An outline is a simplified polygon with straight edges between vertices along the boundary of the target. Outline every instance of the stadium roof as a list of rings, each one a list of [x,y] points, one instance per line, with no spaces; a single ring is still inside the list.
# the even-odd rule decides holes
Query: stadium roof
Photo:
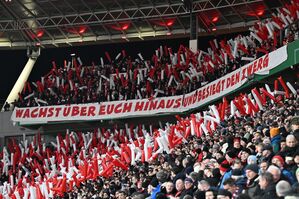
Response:
[[[164,37],[172,38],[177,37],[189,37],[190,29],[190,18],[188,6],[191,0],[0,0],[0,48],[26,48],[27,46],[40,45],[43,47],[59,47],[76,45],[128,41],[144,40],[153,39]],[[218,34],[245,30],[259,20],[270,16],[272,11],[284,4],[287,0],[194,0],[192,4],[193,12],[197,14],[199,25],[199,35]]]

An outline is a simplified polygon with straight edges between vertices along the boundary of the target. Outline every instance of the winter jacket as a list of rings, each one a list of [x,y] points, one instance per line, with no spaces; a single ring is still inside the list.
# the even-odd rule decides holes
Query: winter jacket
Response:
[[[260,199],[277,199],[279,198],[276,194],[275,184],[270,184],[272,185],[268,185],[268,186],[265,190],[261,190],[259,194],[258,195],[253,197],[253,198]]]
[[[296,180],[294,175],[293,177],[293,174],[289,171],[285,169],[283,169],[282,172],[281,172],[284,178],[287,179],[288,183],[289,181],[291,185],[295,184]]]
[[[252,180],[247,184],[245,190],[246,188],[245,193],[247,194],[251,197],[249,198],[253,198],[259,193],[260,189],[258,182],[258,175],[256,178]]]
[[[221,181],[220,188],[220,189],[224,189],[223,186],[224,186],[223,183],[224,183],[226,179],[230,178],[232,174],[232,172],[231,168],[229,168],[231,169],[224,173],[224,174]]]
[[[276,155],[277,151],[278,153],[280,149],[280,144],[281,136],[279,135],[277,135],[272,138],[271,139],[271,144],[273,148],[273,151]]]
[[[152,199],[156,199],[156,195],[161,192],[161,185],[160,184],[152,191],[151,198]]]

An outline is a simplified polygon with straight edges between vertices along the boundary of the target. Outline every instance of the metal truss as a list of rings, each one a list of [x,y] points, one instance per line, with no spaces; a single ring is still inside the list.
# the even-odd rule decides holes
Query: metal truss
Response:
[[[90,12],[69,14],[63,14],[59,15],[42,17],[36,16],[30,16],[27,18],[7,20],[0,20],[0,31],[4,32],[8,31],[31,30],[32,28],[45,29],[49,28],[66,27],[70,27],[84,25],[89,25],[106,24],[115,23],[138,20],[145,20],[166,18],[177,17],[188,15],[188,11],[185,7],[181,1],[172,4],[154,5],[155,4],[140,7],[136,5],[135,7],[125,8],[114,8],[107,10],[94,11],[90,8]],[[261,2],[264,0],[202,0],[193,2],[193,13],[197,13],[210,10],[246,5],[253,3]],[[28,25],[28,21],[34,21],[34,27]]]
[[[162,37],[188,37],[190,32],[189,11],[185,6],[182,0],[91,0],[87,1],[83,0],[59,0],[59,5],[53,0],[13,0],[11,5],[7,4],[0,0],[0,33],[2,36],[0,39],[0,49],[11,48],[9,47],[24,48],[28,46],[39,45],[42,47],[57,47],[69,45],[76,45],[79,43],[107,43],[124,39],[128,41],[143,40],[150,40]],[[237,29],[242,30],[258,21],[262,19],[260,16],[246,17],[248,12],[255,12],[254,8],[258,5],[265,6],[268,16],[264,15],[263,18],[270,16],[271,10],[279,6],[277,3],[275,7],[268,8],[264,0],[193,0],[192,7],[192,12],[197,15],[200,25],[198,31],[200,35],[228,33],[225,29],[232,31]],[[219,21],[207,23],[206,18],[211,18],[210,13],[218,13]],[[177,21],[173,26],[159,26],[154,23],[158,21],[165,24],[169,19]],[[83,26],[87,27],[87,31],[83,34],[75,33],[68,31]],[[131,24],[128,30],[115,30],[110,27],[121,27],[121,24]],[[41,37],[31,37],[37,33],[37,30],[42,30],[45,34]],[[288,0],[279,0],[281,5]]]
[[[98,36],[75,37],[69,38],[51,40],[53,39],[47,39],[39,41],[38,44],[39,45],[44,48],[46,47],[53,46],[58,47],[64,44],[68,44],[68,45],[72,46],[72,44],[76,44],[84,42],[103,43],[108,43],[113,40],[116,41],[124,40],[128,41],[145,40],[150,40],[168,37],[189,37],[190,29],[175,29],[170,32],[167,30],[157,31],[153,31],[138,33],[122,34],[118,34]],[[252,26],[256,21],[252,21],[250,22],[243,22],[227,25],[217,26],[217,34],[218,34],[228,29],[232,31],[238,32],[247,30],[247,27]],[[0,40],[0,47],[11,47],[22,48],[28,46],[32,46],[37,44],[36,42],[28,42],[18,41],[14,42],[8,41],[1,42]],[[206,36],[214,33],[205,32],[203,29],[199,34],[199,36]],[[171,33],[171,35],[168,34]]]

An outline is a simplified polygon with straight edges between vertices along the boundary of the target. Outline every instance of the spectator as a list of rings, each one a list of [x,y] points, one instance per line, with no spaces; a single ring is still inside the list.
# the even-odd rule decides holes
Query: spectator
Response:
[[[156,199],[157,192],[158,193],[162,192],[161,191],[161,185],[166,182],[167,182],[168,178],[168,177],[167,173],[163,171],[160,171],[156,173],[156,177],[158,181],[158,185],[151,191],[151,197],[152,199]]]
[[[284,159],[279,155],[275,155],[272,159],[272,164],[276,165],[281,171],[282,174],[284,178],[285,178],[292,184],[296,183],[295,182],[295,179],[292,173],[284,168]]]
[[[273,152],[276,153],[280,150],[280,142],[281,138],[279,130],[279,128],[274,128],[274,127],[270,129],[271,144],[273,148]]]
[[[165,186],[166,192],[166,196],[169,198],[174,197],[175,192],[174,185],[172,182],[168,181],[169,182],[166,182]]]
[[[271,173],[268,172],[261,174],[259,178],[259,183],[261,190],[260,194],[259,192],[256,198],[261,199],[274,199],[278,198],[276,194],[275,187],[275,182],[273,177]]]
[[[195,194],[197,198],[199,198],[200,199],[205,197],[205,193],[209,190],[210,190],[211,186],[210,186],[209,182],[208,182],[205,180],[200,180],[202,181],[198,182],[198,186]]]
[[[259,166],[260,168],[259,174],[264,173],[267,171],[269,165],[267,161],[262,161]]]
[[[228,191],[224,189],[220,189],[218,192],[217,197],[217,199],[232,199],[232,195],[231,192]]]
[[[255,155],[250,155],[249,157],[248,155],[247,162],[248,166],[250,164],[257,164],[257,159]]]
[[[281,171],[277,166],[271,165],[270,164],[269,168],[268,168],[266,173],[268,172],[272,174],[273,181],[276,185],[280,180],[284,179],[282,175],[281,177]]]
[[[233,169],[232,172],[231,178],[235,181],[234,184],[238,187],[239,193],[241,193],[246,185],[246,179],[244,177],[243,173],[241,169]]]
[[[184,181],[184,185],[185,187],[183,191],[180,196],[180,199],[182,199],[187,195],[193,196],[194,189],[193,180],[190,178],[186,178]]]
[[[240,186],[236,186],[236,183],[234,179],[233,178],[229,178],[225,180],[223,186],[224,184],[224,189],[228,191],[232,194],[232,199],[234,199],[238,197],[241,192],[243,188],[243,187],[239,185]]]
[[[259,191],[258,180],[259,174],[258,176],[259,169],[257,165],[255,164],[251,164],[253,165],[248,165],[245,169],[245,171],[247,179],[247,183],[245,189],[246,190],[245,192],[252,198],[257,195],[258,191]]]
[[[286,181],[282,181],[284,180],[280,181],[279,181],[276,186],[276,192],[278,197],[283,198],[288,194],[291,192],[291,185]]]
[[[299,193],[299,169],[298,167],[295,174],[296,176],[297,182],[296,183],[292,185],[292,189],[293,189],[295,193]]]
[[[294,135],[295,134],[298,132],[299,128],[299,116],[296,116],[292,118],[291,123],[291,129]]]
[[[271,145],[267,144],[266,146],[265,144],[262,150],[262,156],[261,160],[263,161],[266,161],[270,163],[273,156],[274,156],[273,149]]]
[[[205,199],[214,199],[217,194],[215,194],[215,192],[211,190],[207,190],[205,193]]]
[[[175,197],[177,198],[181,198],[180,197],[182,194],[184,190],[185,186],[184,185],[184,181],[181,179],[177,179],[175,183],[176,191]]]
[[[286,146],[284,151],[281,152],[285,155],[283,156],[293,156],[295,154],[297,147],[296,148],[297,142],[297,141],[294,135],[291,134],[287,136],[286,139]]]

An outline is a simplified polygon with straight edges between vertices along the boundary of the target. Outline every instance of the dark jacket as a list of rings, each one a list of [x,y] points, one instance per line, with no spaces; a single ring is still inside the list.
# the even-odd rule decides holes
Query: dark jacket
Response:
[[[241,193],[246,186],[246,178],[242,177],[244,178],[240,178],[236,180],[235,184],[239,189],[239,195]]]
[[[245,188],[245,193],[249,195],[251,197],[249,198],[254,198],[255,196],[259,194],[260,190],[260,188],[258,182],[258,176],[256,176],[256,178],[247,183],[247,184]]]
[[[255,197],[253,198],[260,199],[277,199],[279,198],[276,194],[275,184],[270,184],[272,185],[268,185],[268,186],[265,190],[261,190],[259,194]]]
[[[187,189],[183,190],[183,191],[180,196],[180,199],[181,199],[185,198],[183,197],[187,195],[193,196],[194,190],[193,188],[189,188],[191,189]]]

